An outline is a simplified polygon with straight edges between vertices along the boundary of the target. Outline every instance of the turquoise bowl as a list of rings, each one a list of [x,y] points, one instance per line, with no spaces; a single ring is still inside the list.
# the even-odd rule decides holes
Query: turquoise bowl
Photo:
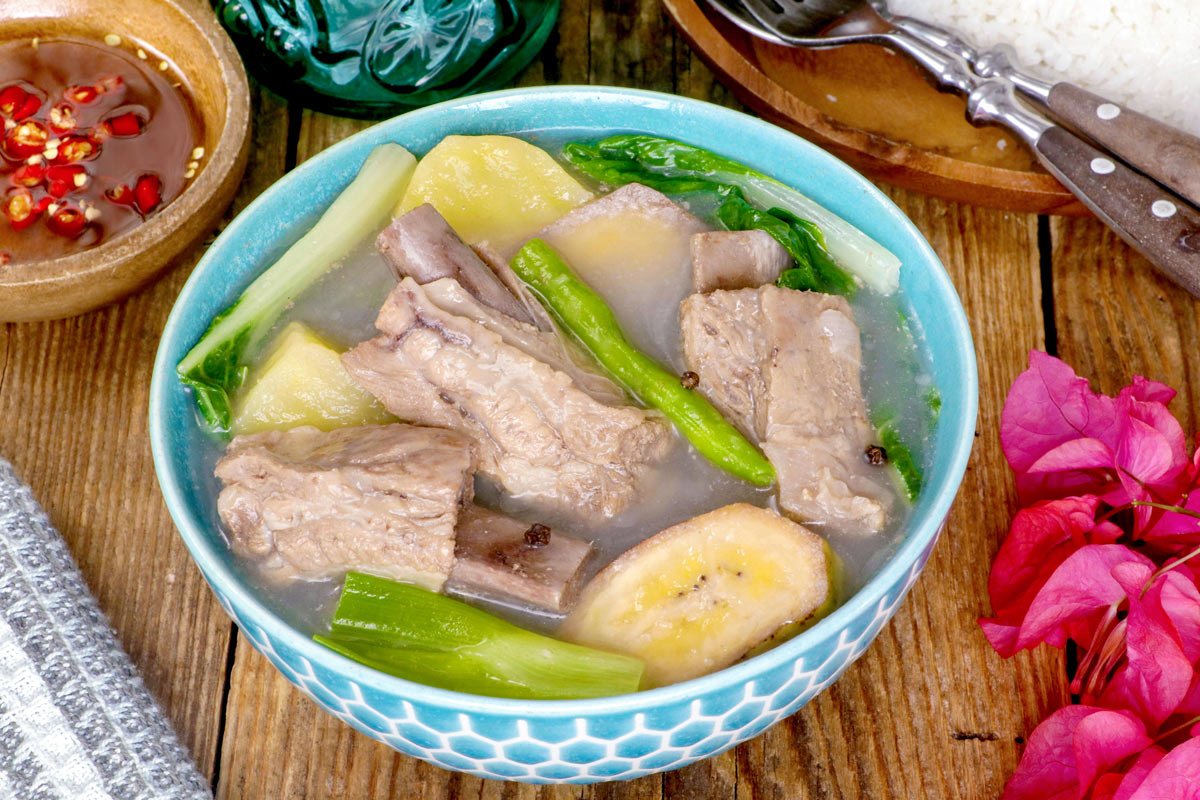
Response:
[[[788,716],[830,685],[866,648],[897,609],[926,562],[961,481],[973,440],[977,408],[977,377],[973,346],[965,315],[953,285],[927,242],[899,209],[859,174],[821,149],[773,125],[722,107],[664,94],[599,87],[548,87],[504,91],[446,102],[397,117],[362,132],[308,160],[261,195],[227,227],[198,264],[174,305],[159,347],[151,388],[150,424],[155,467],[167,505],[186,545],[225,610],[257,649],[322,708],[368,736],[441,767],[484,777],[542,783],[583,783],[632,778],[685,766],[746,741]],[[189,394],[175,377],[175,366],[221,310],[312,223],[353,176],[373,146],[393,140],[421,155],[448,133],[598,137],[615,132],[647,132],[698,144],[750,165],[801,190],[882,242],[902,259],[901,285],[906,309],[924,332],[943,406],[932,442],[931,469],[902,542],[860,591],[817,625],[771,651],[702,678],[637,694],[576,701],[522,701],[469,695],[420,685],[363,667],[312,642],[265,606],[241,577],[220,531],[212,498],[215,484]]]

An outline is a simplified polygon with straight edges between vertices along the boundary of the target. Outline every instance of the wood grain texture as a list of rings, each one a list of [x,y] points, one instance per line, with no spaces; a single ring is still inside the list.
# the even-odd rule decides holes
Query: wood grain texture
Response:
[[[1192,363],[1200,337],[1200,302],[1157,272],[1149,262],[1096,220],[1052,220],[1050,230],[1053,247],[1054,322],[1058,341],[1058,354],[1092,382],[1095,390],[1114,394],[1127,384],[1135,373],[1167,383],[1180,393],[1170,406],[1189,436],[1200,428],[1200,374]]]
[[[1046,649],[1005,661],[989,650],[974,621],[987,611],[987,570],[1013,510],[1012,482],[996,437],[1001,403],[1029,348],[1045,344],[1039,258],[1053,259],[1053,315],[1060,351],[1105,390],[1116,390],[1135,369],[1184,389],[1175,407],[1189,428],[1195,428],[1194,399],[1200,389],[1184,360],[1197,336],[1197,305],[1091,220],[1052,222],[1052,250],[1040,255],[1037,219],[887,190],[930,240],[952,275],[972,323],[980,369],[979,438],[957,503],[925,574],[891,624],[841,681],[790,719],[735,750],[683,770],[627,783],[577,787],[538,787],[487,781],[438,769],[392,751],[323,713],[234,632],[190,562],[167,516],[154,481],[144,423],[152,356],[166,315],[195,257],[151,288],[116,306],[67,322],[0,327],[0,453],[13,461],[62,531],[121,638],[222,800],[271,798],[549,800],[584,798],[623,800],[749,798],[971,798],[996,796],[1019,756],[1020,745],[1040,716],[1064,700],[1059,655]],[[669,91],[736,107],[731,95],[675,32],[657,0],[564,0],[558,30],[519,83],[607,83]],[[367,125],[305,112],[258,90],[250,168],[234,209],[241,208],[288,169]]]

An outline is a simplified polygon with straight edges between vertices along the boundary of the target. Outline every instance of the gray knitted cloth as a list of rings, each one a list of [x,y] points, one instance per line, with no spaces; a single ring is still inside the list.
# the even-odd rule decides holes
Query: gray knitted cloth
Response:
[[[0,459],[0,800],[165,800],[210,798],[209,788],[145,687],[86,586],[63,540],[6,460]]]

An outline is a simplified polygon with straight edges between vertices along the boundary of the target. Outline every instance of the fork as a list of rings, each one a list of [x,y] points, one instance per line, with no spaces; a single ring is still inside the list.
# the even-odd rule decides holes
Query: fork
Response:
[[[1102,220],[1173,280],[1200,298],[1200,209],[1122,162],[1123,156],[1163,182],[1182,185],[1186,190],[1200,180],[1195,168],[1200,161],[1200,141],[1067,84],[1050,85],[1018,72],[1004,49],[981,52],[953,33],[918,21],[888,15],[884,0],[741,0],[741,10],[730,0],[708,0],[714,8],[747,32],[784,44],[808,47],[830,47],[856,43],[882,44],[904,52],[936,77],[939,84],[967,95],[967,118],[975,124],[996,123],[1010,128],[1030,147],[1042,164]],[[1068,98],[1045,106],[1069,118],[1084,118],[1089,97],[1099,101],[1093,114],[1103,123],[1124,118],[1117,136],[1110,135],[1115,126],[1092,125],[1117,146],[1104,152],[1016,100],[1014,86],[1034,99]],[[1122,142],[1135,138],[1134,156],[1127,156]],[[1144,146],[1149,139],[1157,140],[1157,148]],[[1079,125],[1089,136],[1088,124]]]

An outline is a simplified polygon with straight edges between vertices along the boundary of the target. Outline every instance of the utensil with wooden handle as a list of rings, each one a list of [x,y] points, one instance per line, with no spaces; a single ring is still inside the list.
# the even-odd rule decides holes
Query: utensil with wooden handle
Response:
[[[1066,123],[1069,117],[1085,120],[1090,101],[1082,90],[1067,84],[1048,85],[1011,68],[1011,58],[1001,49],[981,53],[950,32],[906,18],[890,17],[882,0],[739,0],[708,0],[713,7],[746,31],[781,44],[809,47],[829,47],[857,43],[882,44],[905,53],[935,76],[939,85],[968,95],[967,118],[975,124],[996,123],[1009,128],[1028,145],[1042,164],[1102,220],[1173,280],[1200,298],[1200,210],[1186,199],[1200,181],[1198,162],[1190,153],[1200,153],[1200,141],[1131,111],[1119,110],[1114,116],[1101,100],[1092,114],[1127,121],[1120,127],[1103,128],[1104,138],[1112,142],[1141,137],[1131,158],[1119,150],[1102,151],[1016,100],[1014,86],[1033,99],[1054,96]],[[1184,188],[1178,195],[1158,184]],[[1133,170],[1122,161],[1132,163],[1147,174]]]

